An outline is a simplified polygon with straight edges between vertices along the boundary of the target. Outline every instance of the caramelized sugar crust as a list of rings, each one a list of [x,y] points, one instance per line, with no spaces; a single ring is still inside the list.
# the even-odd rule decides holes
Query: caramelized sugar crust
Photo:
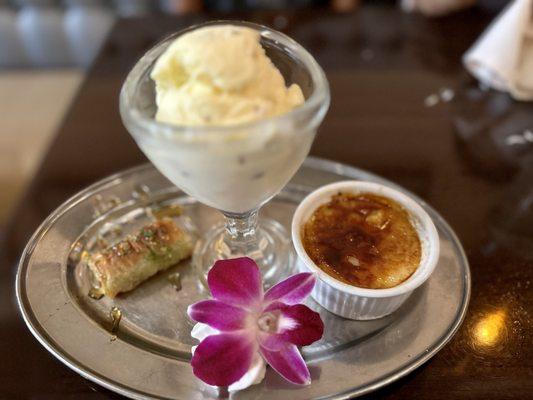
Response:
[[[330,202],[320,206],[302,228],[303,245],[307,253],[317,266],[333,277],[345,283],[364,288],[378,289],[394,287],[409,278],[417,268],[421,259],[421,244],[419,236],[406,211],[396,202],[388,198],[368,193],[354,194],[340,192],[333,196]]]

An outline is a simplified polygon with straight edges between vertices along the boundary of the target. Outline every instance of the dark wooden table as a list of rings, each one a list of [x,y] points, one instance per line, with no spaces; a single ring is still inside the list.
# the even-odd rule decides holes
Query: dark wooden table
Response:
[[[437,20],[405,15],[388,5],[367,5],[351,15],[336,15],[323,11],[248,14],[239,17],[270,25],[289,33],[314,54],[328,75],[332,92],[332,105],[313,147],[312,154],[368,169],[409,188],[432,204],[453,226],[467,250],[472,272],[472,297],[467,317],[456,337],[429,362],[405,378],[368,397],[384,399],[525,399],[533,397],[533,348],[532,344],[533,288],[533,149],[524,132],[533,130],[533,105],[511,101],[506,95],[480,89],[464,72],[459,58],[494,16],[493,11],[478,8]],[[54,399],[59,398],[98,399],[119,397],[78,376],[46,352],[30,334],[17,313],[13,290],[16,262],[30,234],[53,209],[79,189],[113,172],[146,161],[120,122],[117,97],[126,72],[148,47],[167,33],[211,17],[201,16],[175,19],[161,17],[145,20],[123,20],[117,24],[94,67],[90,71],[33,181],[4,233],[0,282],[0,399]]]

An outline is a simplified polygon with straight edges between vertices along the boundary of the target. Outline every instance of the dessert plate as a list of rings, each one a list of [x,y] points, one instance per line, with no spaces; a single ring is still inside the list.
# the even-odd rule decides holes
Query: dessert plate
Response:
[[[188,260],[150,279],[131,292],[113,299],[104,297],[98,300],[89,296],[90,284],[81,260],[84,252],[107,245],[146,224],[153,213],[179,209],[183,212],[178,221],[200,234],[222,219],[219,213],[197,202],[176,188],[151,165],[144,165],[114,175],[95,184],[68,200],[46,219],[31,239],[21,258],[16,283],[18,303],[26,324],[41,344],[63,363],[86,378],[122,395],[137,399],[210,399],[228,395],[204,384],[193,376],[190,364],[190,347],[196,342],[189,336],[192,325],[186,314],[186,306],[208,295]],[[235,399],[345,399],[370,392],[407,374],[436,354],[453,336],[464,318],[470,294],[470,276],[468,263],[460,243],[449,226],[438,213],[412,193],[433,219],[440,235],[441,255],[435,271],[429,280],[413,294],[399,310],[387,317],[372,321],[350,321],[331,314],[309,299],[307,304],[321,313],[325,326],[325,335],[321,340],[303,349],[313,380],[311,386],[299,387],[289,384],[269,368],[263,383],[230,395]],[[309,157],[284,190],[263,208],[261,216],[276,219],[289,231],[292,214],[299,202],[310,192],[318,187],[338,180],[355,179],[384,183],[400,190],[404,189],[373,174],[349,166]],[[117,312],[110,313],[113,307],[118,307],[122,316],[119,323],[113,324],[111,313],[117,320]]]

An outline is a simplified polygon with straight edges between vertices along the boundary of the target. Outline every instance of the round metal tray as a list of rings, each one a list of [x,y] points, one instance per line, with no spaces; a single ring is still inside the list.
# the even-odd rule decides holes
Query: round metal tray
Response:
[[[196,227],[199,235],[221,219],[219,213],[197,202],[173,186],[152,165],[144,165],[114,175],[95,184],[68,200],[46,219],[27,245],[20,262],[16,284],[19,307],[30,330],[46,349],[66,365],[88,379],[116,392],[132,398],[196,399],[215,398],[221,394],[195,378],[190,367],[190,348],[195,342],[190,336],[191,323],[186,316],[187,305],[207,296],[188,260],[150,279],[131,292],[113,299],[105,298],[98,300],[88,297],[89,283],[79,256],[85,250],[105,245],[144,225],[155,208],[178,203],[185,213],[177,220],[183,224]],[[322,309],[310,299],[307,304],[321,313],[326,328],[323,339],[303,349],[313,380],[311,386],[299,387],[289,384],[269,369],[263,383],[230,395],[236,399],[277,399],[348,398],[370,392],[405,375],[426,361],[442,348],[456,332],[465,315],[470,293],[469,267],[460,243],[448,224],[426,203],[410,194],[419,201],[433,219],[441,239],[441,256],[433,276],[410,297],[398,311],[388,317],[372,321],[353,321],[340,318]],[[309,157],[284,190],[263,208],[262,215],[276,219],[289,230],[292,214],[302,198],[317,187],[339,180],[352,179],[380,182],[405,191],[396,185],[370,173],[344,165]],[[123,314],[118,331],[112,331],[109,313],[113,306],[119,307]],[[182,289],[178,290],[169,283],[168,276],[180,272]]]

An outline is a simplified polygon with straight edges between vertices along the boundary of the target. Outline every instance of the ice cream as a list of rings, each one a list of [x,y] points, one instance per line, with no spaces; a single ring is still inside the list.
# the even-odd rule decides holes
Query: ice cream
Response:
[[[180,36],[172,43],[158,59],[151,73],[151,78],[156,82],[156,95],[157,111],[155,117],[158,121],[179,125],[231,125],[259,120],[286,113],[304,102],[304,97],[299,86],[295,84],[286,87],[284,78],[266,54],[260,43],[259,31],[243,26],[229,25],[216,25],[196,29]]]

